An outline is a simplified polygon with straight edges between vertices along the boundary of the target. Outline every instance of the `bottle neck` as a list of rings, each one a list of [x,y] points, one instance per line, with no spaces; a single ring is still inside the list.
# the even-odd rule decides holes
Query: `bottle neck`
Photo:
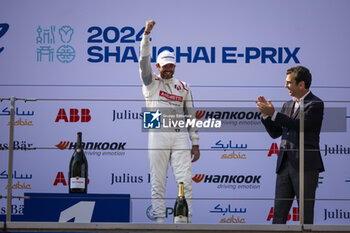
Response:
[[[76,150],[79,150],[77,149],[81,150],[82,148],[82,134],[83,133],[79,132],[77,134],[77,139]]]
[[[184,197],[184,185],[181,181],[181,183],[179,183],[179,190],[178,197]]]

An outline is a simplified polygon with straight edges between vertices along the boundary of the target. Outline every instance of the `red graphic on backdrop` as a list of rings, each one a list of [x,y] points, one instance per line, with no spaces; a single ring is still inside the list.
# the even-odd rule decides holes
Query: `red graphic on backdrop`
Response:
[[[63,172],[58,172],[55,180],[53,185],[56,186],[57,186],[57,184],[61,183],[64,185],[62,186],[67,186],[67,185]]]
[[[199,119],[200,119],[205,115],[206,111],[203,111],[200,110],[196,111],[196,118]]]
[[[91,119],[90,110],[85,108],[81,109],[80,114],[79,116],[79,109],[70,109],[69,112],[69,120],[65,110],[66,109],[60,108],[56,118],[55,122],[58,122],[62,120],[65,122],[72,122],[72,123],[81,121],[82,122],[89,122]]]
[[[277,143],[272,143],[269,151],[268,156],[269,158],[272,154],[276,154],[278,157],[279,151],[279,149]]]
[[[204,179],[205,175],[206,174],[197,174],[191,179],[195,182],[198,183],[202,181]]]
[[[68,141],[60,141],[60,143],[56,145],[55,146],[61,150],[62,150],[66,149],[69,145],[70,142]]]
[[[293,212],[293,216],[292,221],[300,221],[299,214],[299,208],[297,207],[293,207],[292,210]],[[275,208],[271,207],[269,214],[266,221],[271,221],[272,218],[273,220],[273,213],[274,209]],[[287,221],[291,220],[292,215],[289,212],[288,214]]]

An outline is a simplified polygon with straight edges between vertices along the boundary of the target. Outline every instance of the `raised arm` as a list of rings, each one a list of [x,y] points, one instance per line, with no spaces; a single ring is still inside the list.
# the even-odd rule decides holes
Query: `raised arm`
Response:
[[[146,86],[152,83],[152,76],[151,57],[150,33],[155,25],[155,21],[151,20],[150,20],[146,22],[146,26],[145,29],[141,43],[140,50],[140,54],[139,67],[141,80],[142,80],[144,85]]]

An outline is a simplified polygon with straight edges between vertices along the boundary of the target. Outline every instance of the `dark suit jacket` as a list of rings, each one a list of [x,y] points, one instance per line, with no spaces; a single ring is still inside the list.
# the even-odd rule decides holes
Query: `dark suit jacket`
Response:
[[[288,161],[292,164],[293,167],[299,170],[299,134],[300,124],[299,117],[300,119],[299,108],[292,116],[292,112],[294,103],[292,100],[285,103],[284,104],[280,112],[277,113],[275,121],[272,121],[271,117],[261,120],[270,136],[275,139],[282,136],[279,153],[277,161],[276,172],[278,172],[280,168],[286,152]],[[304,115],[305,119],[304,124],[304,166],[305,170],[318,170],[323,173],[324,167],[319,149],[319,139],[323,117],[324,109],[324,104],[321,99],[314,95],[310,92],[304,99]],[[293,149],[294,151],[285,151],[287,149]]]

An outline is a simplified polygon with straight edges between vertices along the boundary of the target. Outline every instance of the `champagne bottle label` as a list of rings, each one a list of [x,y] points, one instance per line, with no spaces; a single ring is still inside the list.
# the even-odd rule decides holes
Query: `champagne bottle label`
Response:
[[[81,177],[74,177],[70,179],[70,188],[73,189],[85,189],[85,178]]]
[[[174,218],[174,222],[175,224],[179,224],[188,223],[188,217],[186,217],[181,215],[179,216],[175,216]]]

